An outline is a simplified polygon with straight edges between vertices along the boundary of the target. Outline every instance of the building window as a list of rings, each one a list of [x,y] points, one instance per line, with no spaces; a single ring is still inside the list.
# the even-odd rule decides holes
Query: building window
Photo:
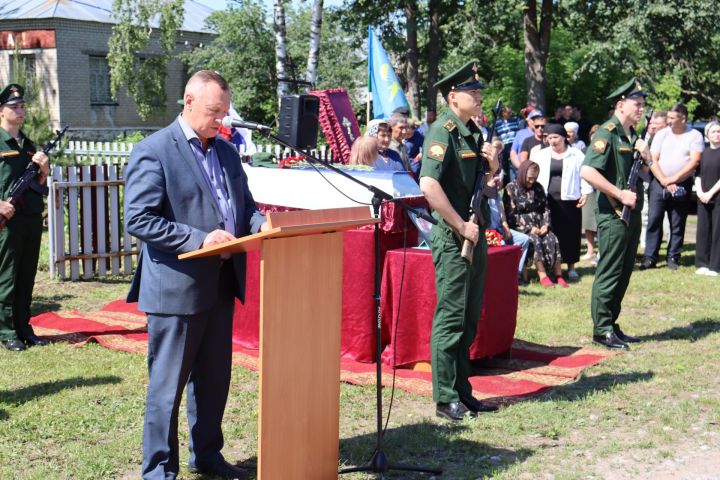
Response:
[[[10,74],[11,82],[23,85],[25,92],[25,97],[31,99],[35,98],[36,80],[36,58],[34,54],[20,54],[11,56],[10,69]]]
[[[90,100],[91,104],[116,104],[111,95],[110,88],[110,71],[108,61],[106,57],[94,56],[89,56],[90,80]]]

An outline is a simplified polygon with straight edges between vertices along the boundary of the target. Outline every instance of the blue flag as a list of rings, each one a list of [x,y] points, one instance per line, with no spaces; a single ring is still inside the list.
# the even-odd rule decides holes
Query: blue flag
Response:
[[[368,88],[372,92],[373,106],[373,118],[388,118],[397,107],[404,107],[408,108],[408,104],[401,86],[389,61],[387,54],[374,33],[372,25],[370,26],[368,43],[369,53],[368,67],[369,83]]]

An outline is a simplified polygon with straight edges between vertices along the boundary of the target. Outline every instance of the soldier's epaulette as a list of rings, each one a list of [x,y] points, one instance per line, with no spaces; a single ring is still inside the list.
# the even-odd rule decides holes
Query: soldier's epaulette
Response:
[[[454,121],[450,119],[449,119],[444,123],[443,128],[444,128],[448,131],[451,132],[457,128],[457,127]]]
[[[615,124],[611,122],[607,122],[604,126],[605,129],[611,132],[616,128],[616,126]]]

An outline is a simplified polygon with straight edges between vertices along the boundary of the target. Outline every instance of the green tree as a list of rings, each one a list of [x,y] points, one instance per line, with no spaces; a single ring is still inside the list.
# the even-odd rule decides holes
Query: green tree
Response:
[[[208,26],[218,34],[209,45],[194,50],[181,56],[188,64],[191,71],[203,69],[217,70],[229,81],[233,92],[233,100],[236,110],[245,118],[268,123],[276,116],[277,106],[275,91],[277,84],[275,66],[273,30],[267,19],[267,15],[261,2],[257,0],[235,0],[227,11],[216,12],[209,17]]]
[[[112,95],[116,97],[121,86],[125,85],[129,94],[136,103],[139,116],[143,119],[147,119],[153,111],[164,108],[166,98],[165,81],[167,74],[167,64],[173,57],[177,32],[182,25],[184,14],[184,0],[113,0],[113,16],[117,22],[113,29],[109,43],[108,61],[110,66],[111,88]],[[157,36],[153,36],[154,29],[153,23],[157,17],[159,25]]]
[[[12,75],[10,79],[10,83],[15,83],[25,87],[24,98],[26,106],[25,119],[22,128],[23,133],[29,137],[39,148],[53,138],[54,134],[51,126],[52,122],[50,112],[46,103],[41,101],[37,90],[38,78],[29,78],[33,71],[28,69],[25,60],[22,56],[17,46],[11,58],[12,64]]]

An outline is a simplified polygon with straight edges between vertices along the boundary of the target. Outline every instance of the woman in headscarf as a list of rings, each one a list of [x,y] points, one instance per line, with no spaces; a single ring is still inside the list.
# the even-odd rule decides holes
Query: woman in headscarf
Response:
[[[404,171],[405,168],[399,154],[393,150],[389,149],[391,138],[391,128],[388,122],[383,119],[374,119],[368,123],[366,135],[376,138],[377,142],[378,155],[374,164],[374,169],[379,170]]]
[[[510,228],[529,235],[534,251],[533,258],[541,285],[552,288],[555,284],[547,274],[549,270],[553,272],[559,285],[565,288],[569,287],[561,275],[561,257],[558,240],[551,230],[550,225],[550,214],[544,189],[537,181],[539,173],[539,165],[531,161],[525,161],[520,164],[516,179],[505,187],[504,202],[507,221]]]
[[[566,132],[564,126],[557,124],[550,124],[546,129],[548,146],[540,151],[533,160],[539,165],[538,183],[542,185],[546,193],[550,212],[551,227],[559,241],[562,259],[568,266],[568,280],[577,281],[580,277],[574,268],[580,257],[582,218],[582,208],[586,201],[588,194],[592,193],[592,187],[586,182],[580,178],[580,171],[584,158],[582,151],[568,145]]]

